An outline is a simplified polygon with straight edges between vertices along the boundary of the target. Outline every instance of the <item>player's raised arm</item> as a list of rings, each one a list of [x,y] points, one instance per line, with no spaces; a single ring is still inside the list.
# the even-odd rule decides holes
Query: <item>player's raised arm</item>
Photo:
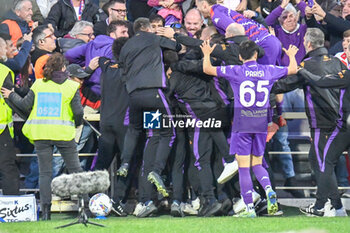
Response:
[[[214,44],[212,47],[209,42],[210,41],[204,41],[201,46],[200,46],[204,56],[203,59],[203,72],[209,75],[213,76],[217,76],[217,71],[215,66],[212,66],[210,59],[210,55],[214,49],[216,45]]]
[[[290,45],[287,51],[284,47],[283,49],[285,53],[286,53],[289,58],[290,62],[288,68],[288,75],[296,74],[297,72],[297,60],[296,62],[295,56],[299,49],[295,46],[294,45]]]

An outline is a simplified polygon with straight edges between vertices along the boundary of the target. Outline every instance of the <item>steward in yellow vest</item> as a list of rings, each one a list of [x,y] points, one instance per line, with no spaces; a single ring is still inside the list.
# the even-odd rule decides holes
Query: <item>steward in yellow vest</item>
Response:
[[[2,187],[4,195],[19,195],[19,173],[18,168],[15,162],[16,160],[16,154],[14,145],[13,140],[14,133],[13,128],[12,109],[8,106],[8,101],[4,99],[3,95],[0,95],[0,172],[2,176]],[[9,68],[2,64],[0,64],[0,87],[3,88],[3,87],[12,88],[14,81],[14,74]]]
[[[69,173],[80,172],[82,171],[79,161],[76,143],[74,142],[75,132],[75,126],[82,124],[83,110],[80,102],[79,87],[79,83],[68,79],[68,74],[65,70],[65,65],[66,61],[62,54],[54,53],[48,60],[44,70],[44,78],[40,80],[36,80],[27,95],[23,98],[14,92],[7,90],[4,96],[8,96],[10,101],[23,110],[31,112],[22,130],[25,136],[34,142],[35,147],[38,157],[39,169],[40,202],[43,215],[42,220],[50,220],[51,198],[52,163],[53,147],[56,146],[61,154],[65,162]]]
[[[38,80],[32,85],[31,89],[36,97],[34,103],[31,113],[22,130],[24,135],[29,139],[34,141],[37,140],[71,141],[75,136],[75,125],[73,117],[74,117],[70,104],[77,91],[79,88],[79,83],[68,79],[64,83],[58,84],[50,80],[46,82],[42,80]]]

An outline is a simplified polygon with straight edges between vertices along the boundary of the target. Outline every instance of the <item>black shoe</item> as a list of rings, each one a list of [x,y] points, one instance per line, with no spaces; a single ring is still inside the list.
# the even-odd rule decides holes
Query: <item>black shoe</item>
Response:
[[[293,197],[298,198],[304,198],[305,196],[300,190],[290,189],[285,189],[286,192],[290,193]],[[289,177],[291,178],[287,178],[285,182],[284,186],[290,187],[297,186],[296,184],[296,180],[295,177]]]
[[[169,195],[167,191],[163,181],[160,175],[157,173],[153,171],[151,171],[148,175],[147,179],[153,184],[156,186],[158,192],[164,196],[162,197],[168,197]]]
[[[265,199],[262,199],[258,200],[255,204],[254,202],[254,206],[256,213],[256,215],[259,216],[267,215],[268,214],[267,211],[267,200]]]
[[[51,220],[51,204],[43,204],[42,209],[42,220],[44,221]]]
[[[153,201],[150,201],[146,206],[146,204],[142,206],[142,208],[138,214],[137,217],[143,218],[146,217],[151,216],[157,212],[157,208],[153,203]]]
[[[182,212],[181,205],[179,203],[174,201],[171,206],[170,214],[174,217],[183,217],[186,215]]]
[[[127,215],[127,214],[120,202],[113,202],[113,204],[112,211],[118,216],[122,217],[126,217]]]
[[[128,163],[124,163],[124,165],[123,163],[117,171],[116,174],[119,176],[127,177],[128,173],[129,165]]]
[[[203,205],[201,209],[200,208],[199,213],[198,215],[201,216],[208,217],[213,216],[220,211],[222,204],[220,203],[215,199],[216,200],[206,200]]]
[[[313,203],[306,207],[303,207],[299,208],[300,211],[308,216],[314,216],[323,217],[325,212],[324,208],[320,209],[316,209],[315,204]]]
[[[219,212],[220,214],[225,216],[228,215],[229,212],[232,208],[232,201],[228,198],[226,199],[225,199],[221,202],[220,202],[222,205]]]

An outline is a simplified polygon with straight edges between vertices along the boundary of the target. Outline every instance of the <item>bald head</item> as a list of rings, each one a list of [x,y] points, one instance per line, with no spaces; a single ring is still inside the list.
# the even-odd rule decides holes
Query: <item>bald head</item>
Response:
[[[227,38],[236,36],[240,36],[245,35],[245,31],[244,27],[241,24],[234,23],[230,24],[226,29],[225,36]]]
[[[184,19],[184,24],[186,28],[186,30],[192,34],[193,35],[199,30],[200,30],[203,24],[203,20],[202,19],[201,14],[198,9],[192,8],[194,9],[189,10],[186,15]]]
[[[217,33],[217,31],[215,27],[213,26],[207,26],[209,27],[205,27],[202,31],[202,33],[200,39],[202,40],[206,40],[211,39],[211,36]]]

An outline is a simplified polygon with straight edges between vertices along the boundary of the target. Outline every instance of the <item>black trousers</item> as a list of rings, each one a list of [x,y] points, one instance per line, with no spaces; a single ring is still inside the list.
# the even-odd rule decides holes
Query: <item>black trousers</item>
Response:
[[[334,169],[338,160],[342,153],[350,147],[350,131],[345,131],[338,128],[333,130],[323,129],[311,129],[311,135],[312,139],[311,146],[309,154],[309,160],[312,168],[315,174],[317,186],[316,201],[316,208],[322,208],[329,198],[331,201],[332,206],[336,209],[338,209],[342,207],[337,181]]]
[[[39,175],[40,197],[40,201],[41,205],[46,204],[50,204],[52,196],[51,188],[52,174],[52,163],[54,146],[56,146],[65,162],[67,168],[69,173],[82,172],[83,170],[80,165],[76,144],[74,140],[68,141],[39,140],[34,141],[35,148],[37,152],[39,165]],[[84,200],[85,202],[89,200],[87,195],[85,195]]]
[[[130,123],[126,133],[122,155],[122,163],[130,163],[131,160],[135,152],[139,138],[143,131],[143,116],[145,111],[149,112],[151,111],[155,113],[158,109],[161,114],[171,115],[171,112],[168,103],[161,89],[147,89],[143,90],[136,90],[130,94],[129,105],[129,115]],[[162,127],[159,129],[153,129],[158,131],[160,137],[158,146],[155,154],[153,170],[159,174],[164,170],[167,161],[173,144],[175,139],[175,130],[171,127],[168,128]]]
[[[159,143],[160,137],[158,136],[152,136],[146,140],[143,156],[141,167],[139,173],[139,188],[138,186],[139,192],[139,202],[145,203],[147,201],[152,200],[156,198],[156,192],[154,187],[147,179],[148,174],[153,170],[154,159],[154,155],[157,149]]]
[[[200,192],[205,198],[209,199],[216,198],[213,189],[213,175],[211,167],[211,157],[213,150],[213,140],[207,130],[203,130],[199,128],[195,128],[193,131],[189,132],[190,145],[192,153],[193,159],[192,157],[190,166],[193,166],[197,169],[193,170],[198,174]]]
[[[13,140],[10,135],[8,127],[0,134],[0,172],[2,176],[1,178],[2,182],[2,189],[4,195],[19,195],[19,171],[17,166],[15,162],[16,160],[16,154]]]
[[[174,147],[172,152],[175,153],[171,157],[171,162],[170,160],[171,168],[171,174],[173,189],[173,200],[178,200],[176,201],[182,202],[184,191],[184,171],[185,169],[184,164],[187,152],[186,148],[188,148],[187,145],[188,141],[184,130],[180,129],[181,130],[176,130],[176,139]]]
[[[99,147],[98,156],[95,168],[95,170],[101,170],[108,169],[113,161],[114,157],[117,157],[117,164],[120,165],[121,163],[120,155],[123,148],[125,135],[126,133],[127,127],[123,125],[122,121],[118,124],[112,125],[108,125],[100,124],[101,137],[99,139]],[[116,181],[113,199],[115,201],[119,201],[124,199],[126,195],[127,190],[130,186],[133,175],[130,171],[127,177],[122,177],[118,176]]]

